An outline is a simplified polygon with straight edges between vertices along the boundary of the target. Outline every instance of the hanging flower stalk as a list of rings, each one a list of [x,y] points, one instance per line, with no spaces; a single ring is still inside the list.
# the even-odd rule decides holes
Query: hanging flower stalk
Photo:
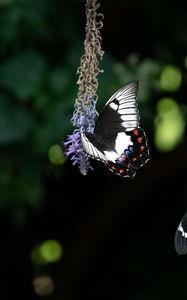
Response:
[[[64,144],[66,148],[66,155],[69,156],[73,163],[73,165],[78,165],[81,173],[85,176],[90,168],[91,169],[89,158],[84,152],[81,142],[81,131],[85,130],[89,132],[93,132],[94,127],[95,123],[95,118],[97,114],[96,108],[97,96],[98,81],[97,77],[100,72],[102,72],[99,67],[99,61],[101,60],[104,53],[101,47],[101,39],[100,30],[103,25],[103,15],[97,12],[100,5],[97,2],[97,0],[86,0],[85,9],[86,7],[86,25],[85,32],[86,32],[84,44],[84,53],[80,60],[80,65],[77,70],[77,74],[79,75],[77,83],[78,85],[78,90],[77,97],[75,101],[75,109],[71,120],[74,127],[76,128],[72,135],[69,135],[66,142]]]

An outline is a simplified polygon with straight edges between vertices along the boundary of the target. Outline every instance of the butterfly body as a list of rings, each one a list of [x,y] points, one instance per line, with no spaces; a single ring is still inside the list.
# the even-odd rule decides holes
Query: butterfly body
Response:
[[[139,127],[139,115],[136,100],[138,83],[134,81],[128,84],[123,88],[118,91],[109,99],[97,120],[93,133],[83,132],[81,134],[81,138],[84,151],[91,157],[102,162],[115,174],[120,176],[133,178],[139,168],[144,165],[149,158],[149,150],[147,144],[147,139],[143,129]]]

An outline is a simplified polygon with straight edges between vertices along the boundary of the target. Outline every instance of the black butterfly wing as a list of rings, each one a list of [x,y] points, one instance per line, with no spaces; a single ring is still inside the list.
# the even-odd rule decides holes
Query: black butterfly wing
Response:
[[[126,147],[121,155],[116,159],[115,163],[111,161],[106,162],[106,164],[113,173],[124,177],[128,177],[133,178],[135,175],[137,170],[142,166],[150,159],[149,150],[147,143],[147,138],[143,129],[139,127],[131,131],[126,132],[126,136],[130,136],[130,144]]]
[[[101,141],[105,144],[112,149],[114,149],[116,139],[116,135],[120,132],[130,131],[138,127],[139,123],[139,114],[137,106],[136,97],[137,99],[138,81],[134,81],[127,84],[122,88],[115,93],[108,101],[99,116],[96,123],[94,133],[99,141]]]
[[[187,252],[187,214],[186,212],[182,219],[176,231],[175,236],[175,240],[174,240],[176,252],[180,255],[186,254]]]
[[[107,160],[107,158],[104,152],[104,148],[101,143],[99,143],[95,135],[87,132],[81,132],[81,140],[84,152],[94,159],[104,161],[102,162],[106,162]]]
[[[115,146],[116,140],[118,133],[123,132],[130,131],[138,127],[139,123],[139,114],[136,101],[137,95],[138,85],[138,81],[134,81],[127,84],[122,88],[115,93],[108,101],[105,106],[103,110],[100,114],[95,125],[94,134],[84,133],[81,134],[81,137],[84,151],[88,154],[93,158],[101,160],[105,162],[108,161],[108,157],[106,156],[105,152],[115,151]],[[126,144],[126,141],[123,142]]]

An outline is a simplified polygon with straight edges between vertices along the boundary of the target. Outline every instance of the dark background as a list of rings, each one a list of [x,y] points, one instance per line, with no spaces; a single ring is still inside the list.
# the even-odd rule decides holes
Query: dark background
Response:
[[[73,167],[70,161],[63,158],[60,164],[53,164],[49,151],[53,145],[65,140],[67,135],[73,132],[70,120],[77,91],[77,79],[76,72],[83,49],[85,21],[84,2],[79,0],[0,0],[0,175],[0,299],[40,299],[33,287],[33,280],[41,275],[48,275],[54,282],[54,291],[48,299],[78,300],[89,299],[126,299],[130,300],[163,299],[187,299],[187,258],[176,254],[174,246],[175,231],[183,214],[187,209],[187,187],[186,183],[187,147],[186,131],[187,107],[186,99],[187,91],[187,7],[180,1],[174,4],[166,0],[101,1],[100,12],[104,13],[104,26],[102,30],[102,46],[105,52],[101,66],[105,72],[99,76],[98,105],[98,112],[110,96],[128,81],[138,79],[140,83],[139,106],[141,118],[141,126],[145,129],[149,142],[151,160],[139,171],[134,180],[114,176],[102,163],[92,162],[95,170],[89,172],[87,176],[81,175],[77,167]],[[56,240],[63,248],[63,255],[58,257],[56,262],[41,261],[32,255],[33,251],[47,240]],[[53,258],[53,248],[49,253]]]

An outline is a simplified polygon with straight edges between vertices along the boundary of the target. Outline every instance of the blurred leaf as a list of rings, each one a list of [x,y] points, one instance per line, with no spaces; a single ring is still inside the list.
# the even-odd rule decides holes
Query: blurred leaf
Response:
[[[144,102],[148,102],[146,101],[149,100],[152,91],[155,86],[155,84],[159,79],[160,74],[161,70],[161,65],[156,61],[150,59],[146,59],[142,61],[138,68],[138,76],[140,83],[140,101]]]
[[[56,142],[60,142],[67,135],[68,131],[70,131],[72,127],[70,120],[72,112],[68,112],[65,107],[64,103],[62,101],[60,102],[55,104],[47,109],[44,120],[43,122],[39,124],[35,132],[34,131],[33,142],[37,151],[40,153],[45,153],[47,154],[49,147]]]
[[[28,1],[23,0],[19,0],[19,6],[22,12],[22,22],[24,26],[22,30],[24,34],[25,35],[29,33],[29,37],[31,38],[35,37],[35,39],[38,37],[46,39],[52,34],[52,27],[50,28],[49,18],[50,14],[50,12],[53,12],[54,4],[54,3],[49,0],[26,0]],[[47,38],[47,34],[48,32],[48,36]]]
[[[63,164],[65,161],[64,152],[63,154],[62,147],[60,145],[56,144],[52,146],[51,146],[48,152],[48,156],[50,161],[51,161],[51,163],[59,165],[57,164]]]
[[[114,71],[117,76],[118,76],[120,83],[121,86],[125,85],[125,83],[126,83],[133,80],[137,80],[137,72],[136,74],[137,69],[134,65],[133,68],[131,65],[129,68],[129,66],[122,63],[114,63],[113,68]]]
[[[10,101],[4,99],[6,98],[1,98],[0,101],[0,133],[1,131],[0,138],[0,144],[4,144],[17,142],[23,140],[31,130],[33,124],[33,120],[31,114],[25,109],[16,107],[10,104]]]
[[[169,92],[174,92],[178,90],[181,84],[182,78],[181,72],[179,68],[176,67],[171,65],[166,65],[168,66],[165,66],[161,74],[160,81],[161,88]]]
[[[8,6],[12,4],[14,0],[0,0],[0,6],[4,7]]]
[[[7,89],[17,97],[22,100],[27,101],[30,97],[34,95],[38,89],[41,83],[43,74],[45,69],[45,64],[44,59],[40,55],[33,51],[22,53],[12,58],[4,63],[0,65],[0,86]]]
[[[9,9],[0,11],[0,53],[3,53],[7,51],[11,44],[11,49],[14,45],[15,48],[17,45],[20,32],[21,10],[18,6],[16,6],[12,5]]]
[[[185,124],[183,116],[181,111],[177,103],[174,99],[168,98],[162,98],[164,99],[160,99],[157,106],[158,114],[155,121],[155,143],[157,148],[161,151],[170,151],[174,149],[181,141],[184,135]]]
[[[118,77],[119,83],[118,89],[119,88],[129,81],[137,80],[140,82],[139,91],[139,102],[146,102],[150,97],[150,95],[152,91],[155,86],[155,81],[156,83],[159,79],[160,74],[161,70],[161,67],[159,63],[150,59],[146,59],[140,62],[138,56],[135,54],[133,54],[128,57],[126,65],[121,63],[114,63],[113,67],[114,73]]]
[[[61,67],[61,69],[59,68],[55,70],[50,74],[49,83],[51,87],[56,94],[64,94],[68,88],[70,88],[73,84],[76,85],[76,82],[72,80],[73,75],[69,72],[68,72],[67,68],[64,67],[63,70]]]
[[[47,91],[41,90],[41,92],[40,90],[34,98],[33,101],[33,106],[36,111],[41,111],[39,112],[44,113],[46,109],[49,105],[51,105],[52,100],[54,103],[54,98],[53,100],[49,92]]]

